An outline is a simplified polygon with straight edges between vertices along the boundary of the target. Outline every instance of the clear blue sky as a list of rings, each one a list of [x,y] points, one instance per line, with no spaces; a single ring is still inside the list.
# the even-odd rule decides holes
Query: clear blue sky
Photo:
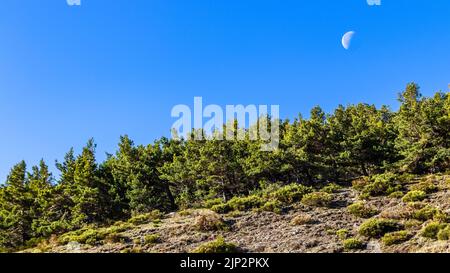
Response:
[[[36,164],[42,156],[52,166],[55,159],[61,159],[72,145],[78,152],[89,137],[94,137],[98,145],[98,157],[103,160],[105,152],[113,152],[120,135],[128,134],[138,143],[149,143],[160,136],[167,135],[174,120],[169,114],[175,104],[193,104],[193,96],[202,96],[205,104],[280,104],[281,117],[292,118],[299,113],[306,115],[311,107],[320,105],[329,112],[339,104],[369,102],[378,105],[387,104],[397,108],[396,95],[410,81],[419,82],[425,95],[441,90],[446,91],[450,78],[450,0],[382,0],[382,7],[369,7],[365,0],[270,0],[82,0],[81,7],[69,7],[64,0],[2,0],[0,11],[0,180],[4,179],[10,167],[24,158],[29,165]],[[341,35],[350,30],[357,31],[353,47],[347,52],[341,45]]]

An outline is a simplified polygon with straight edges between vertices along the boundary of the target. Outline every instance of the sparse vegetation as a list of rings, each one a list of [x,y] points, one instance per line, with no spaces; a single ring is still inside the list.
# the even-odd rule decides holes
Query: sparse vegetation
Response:
[[[402,186],[397,175],[393,173],[388,172],[383,174],[370,176],[369,179],[360,181],[359,183],[354,183],[354,188],[361,190],[361,198],[366,198],[378,196],[389,195],[395,192],[402,191]]]
[[[333,199],[333,195],[323,192],[315,192],[304,195],[301,201],[304,204],[309,206],[324,207],[328,207]]]
[[[415,190],[407,193],[402,199],[402,201],[406,203],[409,202],[415,202],[424,200],[427,196],[427,194],[423,191],[419,191]]]
[[[221,216],[216,213],[212,212],[204,212],[196,218],[194,225],[198,231],[210,231],[227,230],[228,228],[227,224],[224,221]]]
[[[329,184],[323,187],[320,191],[325,192],[330,194],[339,192],[339,191],[342,187],[334,183],[330,183],[332,184]]]
[[[160,242],[160,235],[158,234],[149,234],[144,237],[144,243],[147,245],[153,245]]]
[[[130,223],[136,225],[146,224],[152,222],[159,222],[160,218],[162,217],[162,213],[158,210],[154,210],[151,212],[134,216],[127,221]]]
[[[337,231],[336,230],[336,235],[338,236],[340,240],[344,240],[348,238],[350,232],[346,229],[341,229]]]
[[[343,241],[343,245],[346,250],[355,250],[364,249],[366,246],[366,244],[362,241],[360,239],[354,238],[350,238]]]
[[[401,225],[397,222],[393,220],[381,219],[369,219],[362,224],[359,229],[359,233],[363,236],[374,238],[379,238],[388,233],[400,230],[401,229]]]
[[[394,232],[385,234],[381,239],[381,241],[385,244],[383,245],[389,246],[402,243],[409,240],[411,238],[411,234],[410,234],[406,231],[397,231],[399,232]]]
[[[192,252],[195,253],[235,253],[239,252],[239,251],[236,245],[232,243],[226,243],[223,237],[218,237],[215,241],[209,242],[201,245]]]
[[[333,206],[332,211],[342,211],[349,201],[341,188],[329,181],[347,181],[354,178],[353,187],[359,194],[356,198],[369,199],[369,203],[356,203],[348,207],[348,212],[362,218],[373,217],[379,212],[367,204],[377,204],[381,219],[368,219],[360,226],[359,235],[376,238],[404,229],[399,223],[413,220],[426,222],[421,235],[429,238],[446,237],[447,212],[434,207],[447,208],[448,204],[440,206],[435,203],[443,199],[438,190],[449,190],[448,177],[440,177],[450,169],[450,138],[448,134],[450,101],[448,93],[437,93],[432,97],[422,97],[416,84],[410,83],[399,97],[401,105],[398,111],[392,111],[387,107],[378,108],[368,104],[342,106],[327,115],[319,106],[312,109],[310,117],[280,123],[280,146],[278,151],[269,154],[260,150],[260,143],[249,138],[249,130],[243,127],[244,139],[234,141],[219,141],[213,138],[201,141],[189,138],[181,140],[162,138],[149,145],[135,145],[128,136],[121,136],[118,149],[102,162],[96,161],[96,144],[90,139],[77,155],[72,148],[56,166],[61,176],[54,178],[43,160],[30,169],[23,161],[15,165],[0,188],[0,250],[5,251],[16,251],[39,244],[51,238],[63,245],[73,242],[96,246],[104,243],[128,241],[125,231],[130,228],[137,229],[141,227],[159,229],[172,217],[191,217],[189,210],[208,208],[227,217],[238,214],[253,215],[251,211],[267,211],[282,213],[292,210],[326,211],[326,207]],[[217,214],[199,217],[195,222],[189,222],[189,229],[202,234],[227,229],[228,224]],[[399,202],[383,196],[402,197],[404,203],[385,209],[387,199],[394,204]],[[267,213],[258,213],[272,217],[286,217]],[[267,117],[261,117],[258,122],[268,122]],[[420,202],[435,202],[428,207]],[[163,217],[167,213],[179,211],[173,215]],[[300,218],[294,222],[306,222]]]
[[[424,181],[412,186],[411,189],[414,191],[421,191],[427,193],[425,194],[430,194],[437,191],[438,189],[438,188],[431,180],[427,180],[425,181]]]
[[[357,217],[364,218],[369,218],[374,216],[378,214],[378,210],[375,208],[366,204],[365,202],[359,202],[352,204],[347,207],[348,212],[353,215]]]
[[[413,212],[412,214],[412,218],[423,222],[433,219],[435,216],[439,211],[439,210],[431,206],[426,206],[422,208]]]
[[[421,236],[432,239],[437,239],[437,236],[439,232],[447,227],[447,224],[442,223],[438,222],[431,222],[424,227],[421,232]]]
[[[450,238],[450,225],[448,225],[444,228],[439,230],[438,235],[437,233],[437,238],[440,240],[449,240]]]
[[[295,216],[294,216],[291,221],[291,225],[297,226],[298,225],[302,225],[309,224],[313,223],[313,217],[307,214],[299,214]]]

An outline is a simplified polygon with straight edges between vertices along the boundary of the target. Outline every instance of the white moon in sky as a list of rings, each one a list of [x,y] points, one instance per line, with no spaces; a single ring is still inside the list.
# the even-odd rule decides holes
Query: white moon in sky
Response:
[[[343,37],[342,38],[342,45],[347,51],[350,48],[352,39],[355,34],[355,32],[354,31],[350,31],[346,33],[345,33]]]

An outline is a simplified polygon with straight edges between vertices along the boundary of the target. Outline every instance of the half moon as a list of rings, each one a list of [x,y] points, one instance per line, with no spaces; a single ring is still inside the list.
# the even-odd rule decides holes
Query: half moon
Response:
[[[345,33],[342,38],[342,45],[347,51],[350,48],[352,39],[355,34],[355,32],[353,31],[348,31],[350,32]]]

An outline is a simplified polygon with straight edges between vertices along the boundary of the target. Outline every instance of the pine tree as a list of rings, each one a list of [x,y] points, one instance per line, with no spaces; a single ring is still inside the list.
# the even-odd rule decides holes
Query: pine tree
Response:
[[[3,248],[14,248],[13,249],[25,244],[27,240],[31,239],[31,222],[30,211],[31,205],[30,201],[31,199],[27,187],[28,187],[26,177],[26,163],[22,161],[12,168],[5,184],[0,193],[0,247]]]

